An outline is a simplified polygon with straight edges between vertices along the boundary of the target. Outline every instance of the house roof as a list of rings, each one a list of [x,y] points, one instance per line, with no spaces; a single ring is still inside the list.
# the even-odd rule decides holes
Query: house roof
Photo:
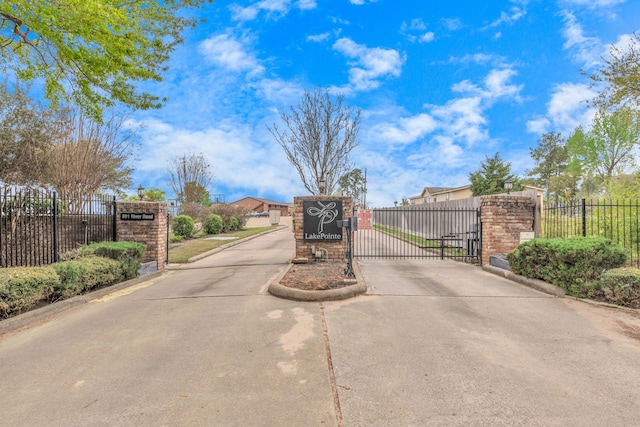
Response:
[[[230,203],[228,204],[232,205],[244,200],[254,200],[263,204],[277,205],[288,206],[289,204],[281,202],[279,202],[269,199],[254,197],[248,196]]]

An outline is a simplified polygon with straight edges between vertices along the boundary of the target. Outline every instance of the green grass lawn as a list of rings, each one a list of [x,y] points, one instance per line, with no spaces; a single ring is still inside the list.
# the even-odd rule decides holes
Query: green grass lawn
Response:
[[[250,228],[230,233],[226,233],[215,235],[211,235],[196,239],[186,240],[176,247],[169,250],[169,263],[186,263],[191,258],[234,241],[270,230],[275,229],[274,225],[268,227]],[[212,237],[235,237],[238,239],[232,240],[206,240]]]
[[[461,248],[451,247],[446,246],[448,242],[437,239],[428,239],[415,235],[403,232],[390,228],[377,225],[373,225],[373,228],[377,230],[411,243],[416,245],[424,249],[443,249],[448,255],[459,256],[464,255],[465,251]],[[446,245],[442,248],[443,243]]]

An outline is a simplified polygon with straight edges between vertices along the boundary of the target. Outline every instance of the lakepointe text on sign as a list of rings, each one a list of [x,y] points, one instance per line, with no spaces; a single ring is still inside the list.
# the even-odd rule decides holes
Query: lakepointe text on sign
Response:
[[[122,212],[120,215],[120,220],[127,221],[151,221],[155,220],[155,214],[153,213],[128,213]]]

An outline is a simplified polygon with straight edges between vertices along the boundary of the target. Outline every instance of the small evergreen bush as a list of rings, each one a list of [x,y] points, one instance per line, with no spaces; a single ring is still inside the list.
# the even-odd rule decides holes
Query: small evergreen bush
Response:
[[[238,218],[234,217],[236,216],[231,216],[229,219],[228,231],[237,231],[239,228],[239,223]]]
[[[173,233],[177,236],[182,236],[183,238],[187,238],[192,236],[195,224],[193,220],[190,216],[186,215],[179,215],[174,217],[172,223],[172,229]]]
[[[204,229],[207,234],[218,234],[222,232],[224,225],[223,220],[221,216],[217,214],[210,214],[207,218],[205,222]]]

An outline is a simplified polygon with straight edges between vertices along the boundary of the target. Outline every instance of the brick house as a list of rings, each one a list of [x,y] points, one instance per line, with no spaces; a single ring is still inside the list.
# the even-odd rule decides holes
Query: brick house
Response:
[[[266,213],[272,210],[279,210],[282,216],[287,216],[289,213],[290,204],[282,203],[267,199],[252,197],[246,197],[228,204],[231,206],[238,207],[257,213]]]

